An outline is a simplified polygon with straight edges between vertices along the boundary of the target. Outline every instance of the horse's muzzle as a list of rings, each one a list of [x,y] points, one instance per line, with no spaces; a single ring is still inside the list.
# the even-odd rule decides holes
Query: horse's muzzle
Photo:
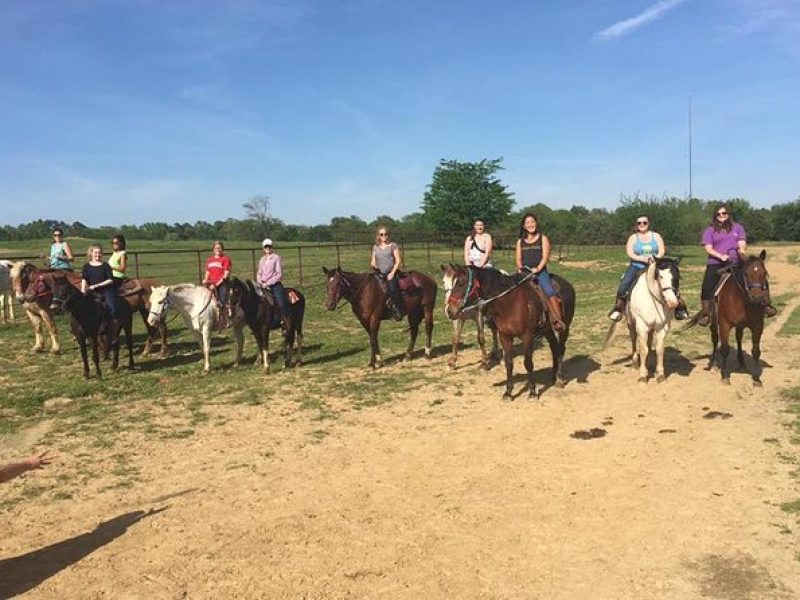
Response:
[[[452,304],[448,303],[445,308],[445,313],[448,319],[452,320],[456,320],[460,318],[461,311],[458,307]]]

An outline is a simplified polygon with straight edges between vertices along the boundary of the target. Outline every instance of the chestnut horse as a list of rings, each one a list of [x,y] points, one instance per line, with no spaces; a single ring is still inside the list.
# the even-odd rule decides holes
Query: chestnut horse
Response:
[[[723,384],[730,384],[730,371],[727,366],[730,349],[729,340],[730,329],[735,329],[738,365],[745,368],[745,361],[742,345],[743,330],[748,327],[751,332],[754,370],[751,374],[754,386],[761,386],[760,341],[764,326],[764,306],[769,302],[768,285],[768,275],[764,262],[766,258],[766,249],[757,256],[748,256],[739,268],[740,274],[734,273],[725,280],[717,290],[712,310],[710,327],[712,346],[712,352],[706,370],[712,369],[716,364],[720,368]]]
[[[344,298],[351,304],[353,313],[368,333],[370,340],[371,357],[369,365],[379,369],[383,364],[378,342],[378,334],[381,321],[392,317],[392,311],[387,308],[387,294],[375,273],[356,273],[343,271],[340,267],[329,270],[323,266],[323,272],[327,278],[326,289],[326,308],[331,311],[336,309],[340,299]],[[411,270],[406,273],[400,281],[400,285],[404,307],[410,328],[410,341],[405,354],[405,360],[410,360],[419,331],[419,326],[424,317],[426,332],[425,356],[430,360],[433,328],[433,314],[437,292],[436,281],[421,272]]]
[[[556,333],[545,313],[545,302],[542,295],[530,281],[531,275],[506,276],[494,269],[484,269],[451,265],[453,272],[453,285],[450,295],[447,313],[449,318],[457,318],[472,306],[485,306],[488,314],[493,320],[500,336],[506,369],[506,382],[504,398],[511,399],[513,386],[513,341],[516,336],[523,340],[524,362],[528,378],[529,399],[538,397],[534,379],[533,346],[535,338],[542,335],[547,339],[551,350],[553,366],[553,386],[560,388],[565,386],[562,370],[566,344],[575,310],[575,290],[569,282],[557,275],[551,275],[559,290],[562,299],[564,330]]]
[[[26,296],[32,282],[44,281],[38,277],[48,274],[64,274],[72,285],[78,286],[80,282],[80,275],[69,271],[63,271],[48,269],[38,269],[34,264],[24,261],[17,261],[12,267],[10,274],[12,288],[17,301],[21,303],[31,323],[35,338],[35,343],[32,349],[33,352],[44,352],[44,338],[42,332],[43,324],[47,329],[51,339],[51,353],[56,354],[60,353],[60,345],[57,328],[50,305],[52,298],[51,290],[43,285],[34,286]]]
[[[258,293],[252,281],[243,282],[236,277],[230,281],[227,307],[229,320],[232,322],[242,315],[253,333],[258,349],[255,365],[260,363],[265,372],[270,373],[269,353],[269,331],[281,328],[277,305]],[[294,288],[285,288],[290,300],[289,314],[285,316],[286,328],[284,336],[284,358],[286,368],[302,363],[302,330],[305,307],[305,296]],[[297,362],[293,363],[293,356],[295,341],[297,342]],[[292,296],[297,299],[291,303]]]

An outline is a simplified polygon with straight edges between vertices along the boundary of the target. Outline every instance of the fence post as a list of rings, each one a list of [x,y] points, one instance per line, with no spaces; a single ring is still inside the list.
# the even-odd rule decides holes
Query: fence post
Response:
[[[455,264],[455,243],[451,238],[450,242],[451,258],[451,263]]]
[[[303,274],[302,251],[302,246],[297,246],[298,259],[299,281],[299,285],[303,288]]]
[[[431,264],[431,250],[430,239],[426,239],[427,262],[428,268],[430,271],[432,267]]]
[[[256,266],[256,260],[255,249],[251,249],[252,265],[253,279],[256,280],[256,273],[257,275]]]
[[[337,267],[341,267],[340,248],[339,244],[337,242],[336,247],[337,263]]]
[[[140,278],[139,259],[139,254],[138,252],[134,252],[134,259],[135,267],[136,279]]]
[[[199,283],[202,283],[203,275],[204,275],[202,267],[202,262],[200,250],[196,250],[197,257],[198,275],[199,279]]]

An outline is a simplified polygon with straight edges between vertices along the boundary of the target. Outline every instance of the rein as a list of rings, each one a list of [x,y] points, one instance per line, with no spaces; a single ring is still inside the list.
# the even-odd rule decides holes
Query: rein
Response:
[[[535,276],[535,273],[529,269],[529,273],[512,286],[500,293],[487,299],[481,299],[475,304],[464,306],[460,309],[461,312],[465,312],[469,310],[479,309],[511,292]],[[465,304],[469,295],[465,294],[463,303]],[[471,276],[473,271],[469,270]],[[467,290],[469,290],[469,282]]]

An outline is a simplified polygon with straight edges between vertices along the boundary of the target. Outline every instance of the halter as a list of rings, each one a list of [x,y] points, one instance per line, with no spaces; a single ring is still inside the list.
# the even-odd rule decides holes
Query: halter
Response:
[[[162,320],[165,313],[170,306],[168,298],[169,298],[169,290],[168,288],[163,300],[160,304],[163,310],[156,312],[154,309],[154,307],[151,303],[150,314],[151,314],[157,317],[158,320]]]
[[[473,296],[479,296],[479,291],[481,286],[479,280],[475,278],[472,268],[467,270],[468,279],[463,298],[452,294],[452,287],[448,303],[452,305],[458,305],[459,311],[463,311],[467,305],[469,299]]]

